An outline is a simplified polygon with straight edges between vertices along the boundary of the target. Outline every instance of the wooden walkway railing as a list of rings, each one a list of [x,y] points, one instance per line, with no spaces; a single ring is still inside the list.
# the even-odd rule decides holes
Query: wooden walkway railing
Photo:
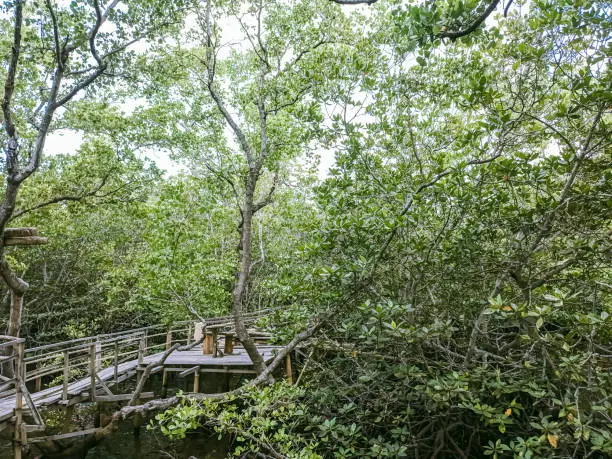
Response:
[[[182,321],[169,326],[156,325],[118,332],[87,337],[25,349],[25,339],[0,335],[0,415],[0,420],[14,425],[15,457],[21,458],[21,447],[27,431],[44,429],[44,424],[36,406],[47,400],[56,400],[67,405],[71,397],[70,388],[81,381],[78,391],[88,390],[90,401],[96,401],[96,387],[100,387],[111,394],[107,386],[116,385],[136,374],[139,379],[145,357],[170,349],[173,344],[195,344],[196,321]],[[205,318],[206,327],[218,328],[225,325],[231,328],[234,319],[230,316]],[[244,315],[245,322],[251,323],[269,314],[272,310],[264,310]],[[24,400],[27,405],[27,413],[34,418],[36,424],[28,425],[23,422]],[[112,376],[104,381],[99,376],[101,369],[112,372]],[[28,383],[38,397],[33,401],[27,386]],[[14,406],[9,410],[7,404],[12,404],[14,395]]]
[[[24,347],[25,339],[10,336],[0,335],[0,363],[3,369],[3,373],[0,377],[1,382],[0,387],[1,394],[15,394],[15,401],[13,414],[15,426],[14,437],[15,444],[21,444],[21,440],[25,433],[24,431],[27,427],[23,422],[23,412],[24,392],[26,395],[28,405],[32,403],[25,385],[24,368],[23,362],[24,358]],[[21,459],[21,448],[15,448],[15,459]]]

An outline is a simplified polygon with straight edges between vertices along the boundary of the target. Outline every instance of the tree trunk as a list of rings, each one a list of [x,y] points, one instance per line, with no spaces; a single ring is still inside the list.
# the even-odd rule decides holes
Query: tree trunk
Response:
[[[253,363],[255,370],[260,374],[265,370],[266,366],[261,355],[259,353],[255,343],[249,334],[246,327],[242,316],[246,287],[248,282],[252,259],[252,244],[253,200],[255,184],[250,175],[247,180],[245,200],[242,212],[242,225],[240,230],[241,242],[241,256],[239,268],[238,278],[233,291],[233,311],[236,333]]]
[[[17,292],[11,290],[11,300],[10,317],[7,331],[7,335],[12,336],[18,337],[20,333],[21,321],[22,312],[23,306],[24,295]]]

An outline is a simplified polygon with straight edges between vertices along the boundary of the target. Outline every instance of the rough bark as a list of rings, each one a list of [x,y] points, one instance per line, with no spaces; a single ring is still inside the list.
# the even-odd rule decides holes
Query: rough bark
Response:
[[[7,332],[8,335],[17,337],[20,335],[21,319],[23,307],[23,303],[24,295],[17,292],[11,290],[11,300],[10,317]]]
[[[236,333],[252,361],[256,371],[260,374],[266,369],[265,363],[257,348],[255,343],[249,334],[243,319],[243,306],[245,299],[246,289],[251,269],[252,259],[252,234],[253,212],[253,201],[252,196],[254,190],[247,189],[243,210],[242,209],[243,218],[240,231],[241,241],[241,253],[240,266],[238,276],[233,293],[233,311]],[[247,188],[251,188],[253,184],[247,183]]]

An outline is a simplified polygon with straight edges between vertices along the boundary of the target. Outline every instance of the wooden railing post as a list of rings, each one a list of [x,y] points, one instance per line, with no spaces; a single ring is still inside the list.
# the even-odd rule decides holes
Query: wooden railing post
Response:
[[[42,378],[43,377],[39,376],[35,379],[35,388],[34,392],[40,392],[42,387]],[[36,365],[35,366],[37,371],[40,366],[44,367],[44,363],[40,363]],[[27,374],[27,364],[24,364],[24,373]]]
[[[14,443],[14,455],[15,459],[21,459],[22,455],[22,447],[25,439],[23,438],[25,431],[23,427],[23,400],[22,383],[24,380],[24,364],[23,360],[24,356],[24,344],[23,341],[16,344],[14,365],[15,371],[14,377],[16,394],[15,409],[15,420]]]
[[[138,357],[138,365],[142,365],[144,358],[145,340],[146,338],[144,334],[140,338],[139,342]]]
[[[90,398],[92,402],[96,402],[96,376],[95,378],[96,370],[95,362],[96,356],[96,345],[93,341],[90,345],[89,352],[90,356],[89,361],[90,385]]]
[[[143,372],[142,366],[144,361],[144,357],[146,337],[146,332],[144,332],[139,341],[138,358],[138,364],[136,369],[137,373],[136,378],[136,384],[138,385],[142,376]]]
[[[197,367],[194,374],[194,382],[193,391],[194,393],[198,393],[199,391],[199,386],[200,372],[200,368],[198,365]]]
[[[162,376],[162,387],[161,394],[162,398],[165,398],[167,394],[168,382],[168,374],[166,369],[164,366]]]
[[[192,323],[190,323],[188,328],[187,341],[187,346],[189,346],[191,342],[192,328]]]
[[[100,340],[98,336],[96,336],[95,345],[95,368],[97,372],[101,369],[102,357],[102,345]]]
[[[119,350],[118,339],[115,339],[114,344],[114,375],[115,387],[119,386],[118,385],[118,372]]]
[[[213,339],[212,332],[205,331],[204,333],[206,333],[205,336],[203,343],[203,354],[213,354]]]
[[[166,341],[165,346],[166,350],[169,350],[171,348],[172,344],[172,330],[173,329],[169,328],[166,335]]]
[[[68,397],[68,388],[70,375],[69,370],[69,351],[65,350],[63,353],[63,381],[62,400],[67,403]]]

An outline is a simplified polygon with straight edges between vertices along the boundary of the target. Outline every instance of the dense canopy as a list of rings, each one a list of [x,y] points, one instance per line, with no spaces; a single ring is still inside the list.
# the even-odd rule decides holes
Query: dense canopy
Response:
[[[0,7],[0,79],[3,83],[0,228],[36,227],[50,242],[42,247],[0,247],[1,319],[7,334],[24,336],[31,345],[202,316],[233,314],[237,333],[261,377],[257,384],[222,402],[187,399],[157,416],[150,425],[176,440],[207,426],[231,438],[231,454],[246,457],[603,457],[612,454],[612,300],[611,241],[612,181],[612,78],[610,74],[612,7],[604,0],[445,0],[441,1],[359,0],[7,0]],[[296,386],[276,379],[258,354],[241,316],[248,311],[277,308],[265,325],[298,358]]]

